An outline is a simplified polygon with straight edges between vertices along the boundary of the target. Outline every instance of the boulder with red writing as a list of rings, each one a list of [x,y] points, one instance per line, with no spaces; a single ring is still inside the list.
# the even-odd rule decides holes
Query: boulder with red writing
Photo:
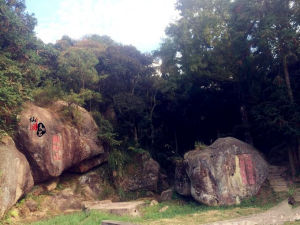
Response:
[[[239,204],[242,199],[245,198],[250,197],[256,194],[267,177],[268,173],[268,165],[261,155],[254,147],[235,138],[228,137],[226,138],[219,138],[214,143],[203,150],[197,150],[191,151],[185,154],[184,160],[186,171],[191,183],[191,194],[196,201],[209,205],[228,205]]]
[[[57,101],[52,106],[45,108],[37,106],[31,103],[25,103],[23,111],[19,114],[20,119],[18,131],[16,135],[18,147],[26,156],[31,166],[34,179],[37,183],[44,181],[52,177],[57,177],[66,169],[79,167],[78,171],[86,171],[90,169],[86,164],[87,160],[92,160],[91,168],[100,164],[107,159],[102,143],[97,139],[98,127],[90,114],[84,109],[78,106],[74,106],[73,113],[70,113],[67,103],[62,101]],[[71,118],[75,116],[77,118]],[[104,159],[101,159],[102,155]]]

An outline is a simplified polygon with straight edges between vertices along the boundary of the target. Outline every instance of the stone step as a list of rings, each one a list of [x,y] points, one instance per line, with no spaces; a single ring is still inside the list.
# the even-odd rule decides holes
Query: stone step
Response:
[[[270,164],[269,169],[283,169],[287,170],[287,167],[283,166],[279,166],[271,165]]]
[[[269,185],[274,186],[287,186],[287,183],[283,181],[276,181],[278,182],[274,181],[269,183],[271,184]]]
[[[140,214],[139,209],[147,204],[143,201],[122,202],[108,202],[106,203],[102,201],[95,201],[93,202],[84,202],[85,207],[89,210],[97,210],[106,212],[114,214],[121,216],[127,215],[134,216],[139,216]]]
[[[300,195],[295,195],[294,198],[296,202],[300,202]]]
[[[102,220],[102,225],[134,225],[134,224],[126,222],[114,221],[108,220],[104,220],[103,222]]]
[[[269,174],[281,174],[286,172],[288,170],[285,168],[283,169],[269,169]]]
[[[289,189],[286,187],[273,187],[273,190],[276,192],[287,192]]]
[[[283,178],[283,176],[279,174],[269,174],[268,178]]]

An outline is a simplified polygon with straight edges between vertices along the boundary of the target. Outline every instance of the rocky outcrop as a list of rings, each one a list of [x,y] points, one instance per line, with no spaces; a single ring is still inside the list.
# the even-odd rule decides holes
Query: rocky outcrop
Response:
[[[103,194],[104,190],[104,185],[102,185],[106,182],[104,180],[99,173],[100,172],[95,171],[91,171],[87,173],[83,175],[82,175],[76,179],[76,189],[79,190],[80,190],[82,197],[87,200],[98,200],[101,195]]]
[[[107,152],[103,154],[100,154],[100,155],[93,157],[95,158],[85,160],[80,163],[69,169],[70,172],[83,173],[85,173],[89,171],[95,167],[96,167],[100,165],[108,160],[108,154]]]
[[[191,194],[196,201],[209,205],[227,205],[238,204],[241,199],[255,195],[259,190],[268,175],[268,165],[256,149],[245,143],[234,138],[219,138],[210,146],[203,150],[197,150],[191,151],[185,154],[184,161],[186,171],[191,183]]]
[[[184,196],[190,196],[191,194],[191,186],[189,178],[186,172],[186,168],[184,164],[183,160],[177,160],[176,163],[175,173],[175,177],[174,186],[177,193]]]
[[[17,150],[14,142],[9,136],[5,136],[0,143],[0,219],[7,210],[11,207],[25,194],[30,191],[34,184],[29,165],[24,155]]]
[[[160,167],[158,163],[150,157],[150,155],[146,153],[138,154],[134,157],[133,162],[135,163],[127,165],[126,171],[123,176],[118,176],[115,180],[116,184],[120,187],[125,191],[140,191],[138,190],[155,191],[155,193],[158,189],[159,173]]]
[[[97,137],[98,127],[90,114],[84,109],[76,106],[77,124],[75,125],[63,117],[63,113],[66,112],[67,102],[59,101],[48,108],[41,108],[30,103],[26,103],[23,110],[20,115],[20,119],[19,128],[17,133],[18,147],[26,156],[31,166],[35,182],[41,182],[53,177],[57,177],[65,170],[80,164],[82,161],[98,157],[91,166],[93,167],[105,160],[99,160],[104,153],[104,149]],[[88,169],[85,164],[79,171],[85,171]]]

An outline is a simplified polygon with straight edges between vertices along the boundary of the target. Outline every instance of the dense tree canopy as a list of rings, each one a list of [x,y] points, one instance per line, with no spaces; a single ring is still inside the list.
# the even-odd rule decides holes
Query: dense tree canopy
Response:
[[[77,41],[65,35],[54,44],[45,44],[36,38],[34,32],[36,21],[34,17],[25,12],[24,0],[0,0],[0,132],[11,132],[17,123],[17,114],[23,101],[33,99],[39,104],[48,104],[58,99],[82,105],[92,112],[101,129],[99,136],[113,149],[123,152],[134,150],[147,150],[165,166],[174,157],[182,156],[185,152],[194,148],[196,144],[209,144],[217,138],[224,136],[233,136],[253,144],[263,151],[271,162],[289,158],[293,174],[300,168],[300,76],[299,57],[300,51],[299,22],[300,18],[299,1],[291,0],[234,0],[178,0],[176,6],[181,16],[166,28],[166,36],[159,48],[152,55],[140,53],[135,47],[118,44],[108,36],[88,35]],[[158,72],[153,62],[161,62]]]

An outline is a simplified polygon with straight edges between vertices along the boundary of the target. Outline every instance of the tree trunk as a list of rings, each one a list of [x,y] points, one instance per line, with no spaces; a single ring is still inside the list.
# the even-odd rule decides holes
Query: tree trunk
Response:
[[[298,155],[299,167],[297,168],[300,168],[300,137],[297,137],[297,151]]]
[[[300,139],[299,137],[295,137],[295,146],[298,151],[298,154],[289,147],[289,159],[292,172],[293,179],[295,178],[296,170],[297,169],[299,168],[299,163],[300,157],[298,157],[298,155],[300,156]],[[290,77],[288,69],[287,58],[288,55],[284,55],[283,58],[283,65],[285,80],[287,88],[288,95],[291,103],[292,105],[294,102],[294,97],[293,92],[291,86]],[[296,154],[293,154],[294,153]]]
[[[287,88],[288,93],[291,103],[294,103],[294,99],[293,92],[291,86],[289,73],[288,69],[287,60],[287,56],[286,54],[283,58],[283,64],[284,72],[285,80]]]
[[[151,129],[151,144],[153,147],[154,141],[154,132],[153,119],[153,115],[155,108],[157,105],[156,101],[156,97],[157,91],[156,91],[153,97],[153,105],[150,112]]]
[[[139,144],[138,139],[137,127],[135,125],[134,127],[134,140],[136,145],[138,145]]]
[[[177,155],[178,153],[178,143],[177,134],[176,130],[174,130],[174,134],[175,144],[175,151]]]
[[[244,134],[245,138],[245,142],[246,142],[251,145],[253,145],[253,139],[249,129],[249,123],[248,116],[246,108],[245,104],[244,106],[243,104],[240,108],[242,123],[245,129]]]
[[[292,176],[293,181],[295,179],[296,171],[294,159],[293,154],[293,148],[292,150],[291,146],[287,147],[289,148],[288,151],[289,156],[289,160]]]

